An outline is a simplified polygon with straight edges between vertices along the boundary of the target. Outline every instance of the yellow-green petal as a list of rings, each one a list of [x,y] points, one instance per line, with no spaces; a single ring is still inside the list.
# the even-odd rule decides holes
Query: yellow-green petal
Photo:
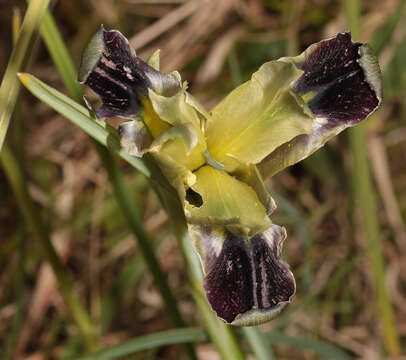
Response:
[[[217,170],[207,164],[194,173],[196,177],[196,182],[190,187],[193,191],[201,196],[201,203],[190,203],[185,200],[185,212],[188,222],[192,224],[202,224],[214,226],[218,225],[221,226],[225,225],[230,230],[238,234],[247,235],[252,235],[270,226],[271,222],[266,214],[266,210],[253,189],[248,185],[240,181],[223,171]]]
[[[233,171],[238,168],[241,163],[246,165],[258,163],[280,145],[301,134],[308,134],[311,130],[313,117],[301,98],[291,91],[290,84],[303,73],[292,64],[276,61],[272,61],[265,64],[252,76],[251,80],[238,87],[213,109],[211,118],[208,123],[206,132],[209,151],[212,157],[224,165],[227,171]]]
[[[172,96],[165,96],[161,95],[150,89],[148,96],[157,115],[164,121],[174,126],[180,124],[186,123],[190,123],[194,125],[197,129],[200,129],[200,120],[195,108],[186,101],[186,91],[183,89],[180,90]]]

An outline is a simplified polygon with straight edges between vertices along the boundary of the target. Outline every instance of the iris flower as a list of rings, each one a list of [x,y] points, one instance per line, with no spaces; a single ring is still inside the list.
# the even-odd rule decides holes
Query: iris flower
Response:
[[[154,54],[147,63],[140,59],[122,34],[115,30],[107,31],[102,27],[91,40],[83,55],[79,76],[79,81],[94,90],[101,97],[102,105],[95,113],[99,118],[118,117],[126,119],[118,128],[122,145],[131,155],[139,157],[149,152],[177,193],[182,203],[192,243],[200,258],[205,275],[203,284],[207,298],[218,317],[233,325],[252,325],[262,323],[274,317],[289,303],[295,292],[295,280],[287,264],[280,259],[282,246],[286,233],[284,228],[272,223],[270,216],[277,206],[265,189],[264,180],[285,168],[307,157],[344,129],[357,124],[377,109],[382,101],[380,68],[367,44],[352,41],[350,33],[339,33],[335,37],[312,45],[299,56],[283,58],[263,64],[250,80],[235,89],[209,112],[189,93],[178,72],[166,74],[159,72],[159,53]]]

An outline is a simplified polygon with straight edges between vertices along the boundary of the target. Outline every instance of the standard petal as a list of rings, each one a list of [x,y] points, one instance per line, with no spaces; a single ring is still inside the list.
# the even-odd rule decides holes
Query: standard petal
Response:
[[[138,113],[140,105],[138,95],[147,95],[149,87],[161,94],[172,95],[181,88],[179,74],[163,74],[153,68],[136,56],[125,37],[117,30],[106,31],[102,26],[99,31],[94,35],[83,54],[79,74],[79,82],[87,85],[101,97],[102,107],[95,113],[100,117],[120,116],[126,118]]]
[[[192,224],[203,224],[225,226],[229,229],[238,234],[243,234],[252,235],[269,227],[271,223],[266,213],[266,209],[259,199],[253,188],[223,171],[218,170],[208,165],[205,165],[195,172],[196,180],[187,193],[184,209],[187,221]],[[201,199],[197,202],[193,201],[186,201],[191,198],[192,200]]]
[[[336,37],[313,45],[297,57],[280,59],[284,61],[294,63],[298,68],[304,71],[303,75],[292,85],[293,90],[306,101],[316,118],[310,135],[300,135],[279,147],[258,165],[260,171],[264,178],[271,176],[285,168],[305,158],[321,147],[330,139],[346,128],[357,124],[377,109],[382,100],[381,75],[376,57],[372,54],[368,45],[352,42],[350,33],[340,33]]]
[[[251,80],[238,87],[213,109],[211,118],[208,122],[206,131],[208,142],[208,150],[213,158],[224,165],[227,171],[234,171],[242,164],[246,165],[258,163],[280,145],[303,133],[310,133],[313,119],[311,114],[300,97],[296,96],[290,89],[290,84],[299,77],[302,72],[291,63],[272,61],[265,64],[253,75]]]
[[[220,318],[232,325],[242,326],[257,325],[274,318],[290,301],[295,292],[295,280],[287,264],[280,260],[280,254],[283,242],[286,236],[286,230],[274,224],[262,233],[256,235],[247,241],[229,232],[225,228],[193,225],[189,225],[192,242],[199,254],[205,274],[204,287],[207,298],[213,309]]]

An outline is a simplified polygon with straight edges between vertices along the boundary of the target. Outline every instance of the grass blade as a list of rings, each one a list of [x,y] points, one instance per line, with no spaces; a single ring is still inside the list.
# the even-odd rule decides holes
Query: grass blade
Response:
[[[73,99],[79,103],[83,103],[83,93],[82,86],[77,81],[77,74],[69,53],[65,45],[60,33],[50,12],[47,10],[44,16],[44,18],[40,26],[40,33],[53,60],[62,78],[64,84],[68,92]]]
[[[16,42],[14,47],[1,84],[0,91],[0,151],[1,151],[8,128],[11,116],[13,112],[20,88],[20,84],[16,76],[18,72],[24,69],[32,49],[34,37],[38,26],[50,1],[48,0],[32,0],[29,4]]]
[[[391,356],[398,356],[401,352],[400,341],[396,328],[393,307],[388,294],[385,279],[385,267],[382,249],[382,241],[379,223],[377,213],[377,206],[368,163],[368,159],[365,136],[364,123],[350,129],[349,137],[353,160],[353,180],[360,204],[362,217],[366,234],[368,246],[368,252],[372,265],[372,272],[374,277],[378,306],[379,315],[386,349]],[[345,4],[347,17],[347,22],[351,30],[354,39],[358,40],[360,33],[360,13],[362,5],[362,0],[346,0]]]
[[[207,341],[208,337],[204,330],[196,328],[186,328],[184,329],[177,329],[159,332],[149,335],[141,336],[132,340],[127,341],[95,353],[80,357],[76,360],[101,360],[118,359],[119,357],[128,356],[138,352],[156,348],[162,346],[194,342],[200,342]]]

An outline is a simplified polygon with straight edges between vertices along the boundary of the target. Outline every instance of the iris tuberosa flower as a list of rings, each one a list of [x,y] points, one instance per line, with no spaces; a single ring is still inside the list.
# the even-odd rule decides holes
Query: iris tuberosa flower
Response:
[[[159,53],[154,54],[147,63],[140,59],[122,34],[115,30],[107,31],[102,28],[93,37],[84,53],[78,79],[94,90],[102,99],[102,105],[95,113],[100,118],[116,116],[126,119],[118,128],[122,146],[132,155],[140,157],[149,152],[177,193],[185,213],[191,240],[200,257],[205,276],[203,283],[207,298],[213,309],[220,318],[233,325],[251,325],[263,323],[278,314],[290,301],[295,292],[295,280],[287,264],[280,259],[282,244],[287,235],[284,228],[272,223],[271,214],[277,206],[264,187],[264,180],[291,165],[307,157],[344,129],[357,124],[377,109],[382,101],[380,66],[367,45],[352,41],[350,33],[339,33],[335,37],[312,45],[299,56],[283,58],[263,64],[250,80],[238,87],[208,113],[187,90],[187,84],[182,82],[178,72],[167,74],[159,72]]]

